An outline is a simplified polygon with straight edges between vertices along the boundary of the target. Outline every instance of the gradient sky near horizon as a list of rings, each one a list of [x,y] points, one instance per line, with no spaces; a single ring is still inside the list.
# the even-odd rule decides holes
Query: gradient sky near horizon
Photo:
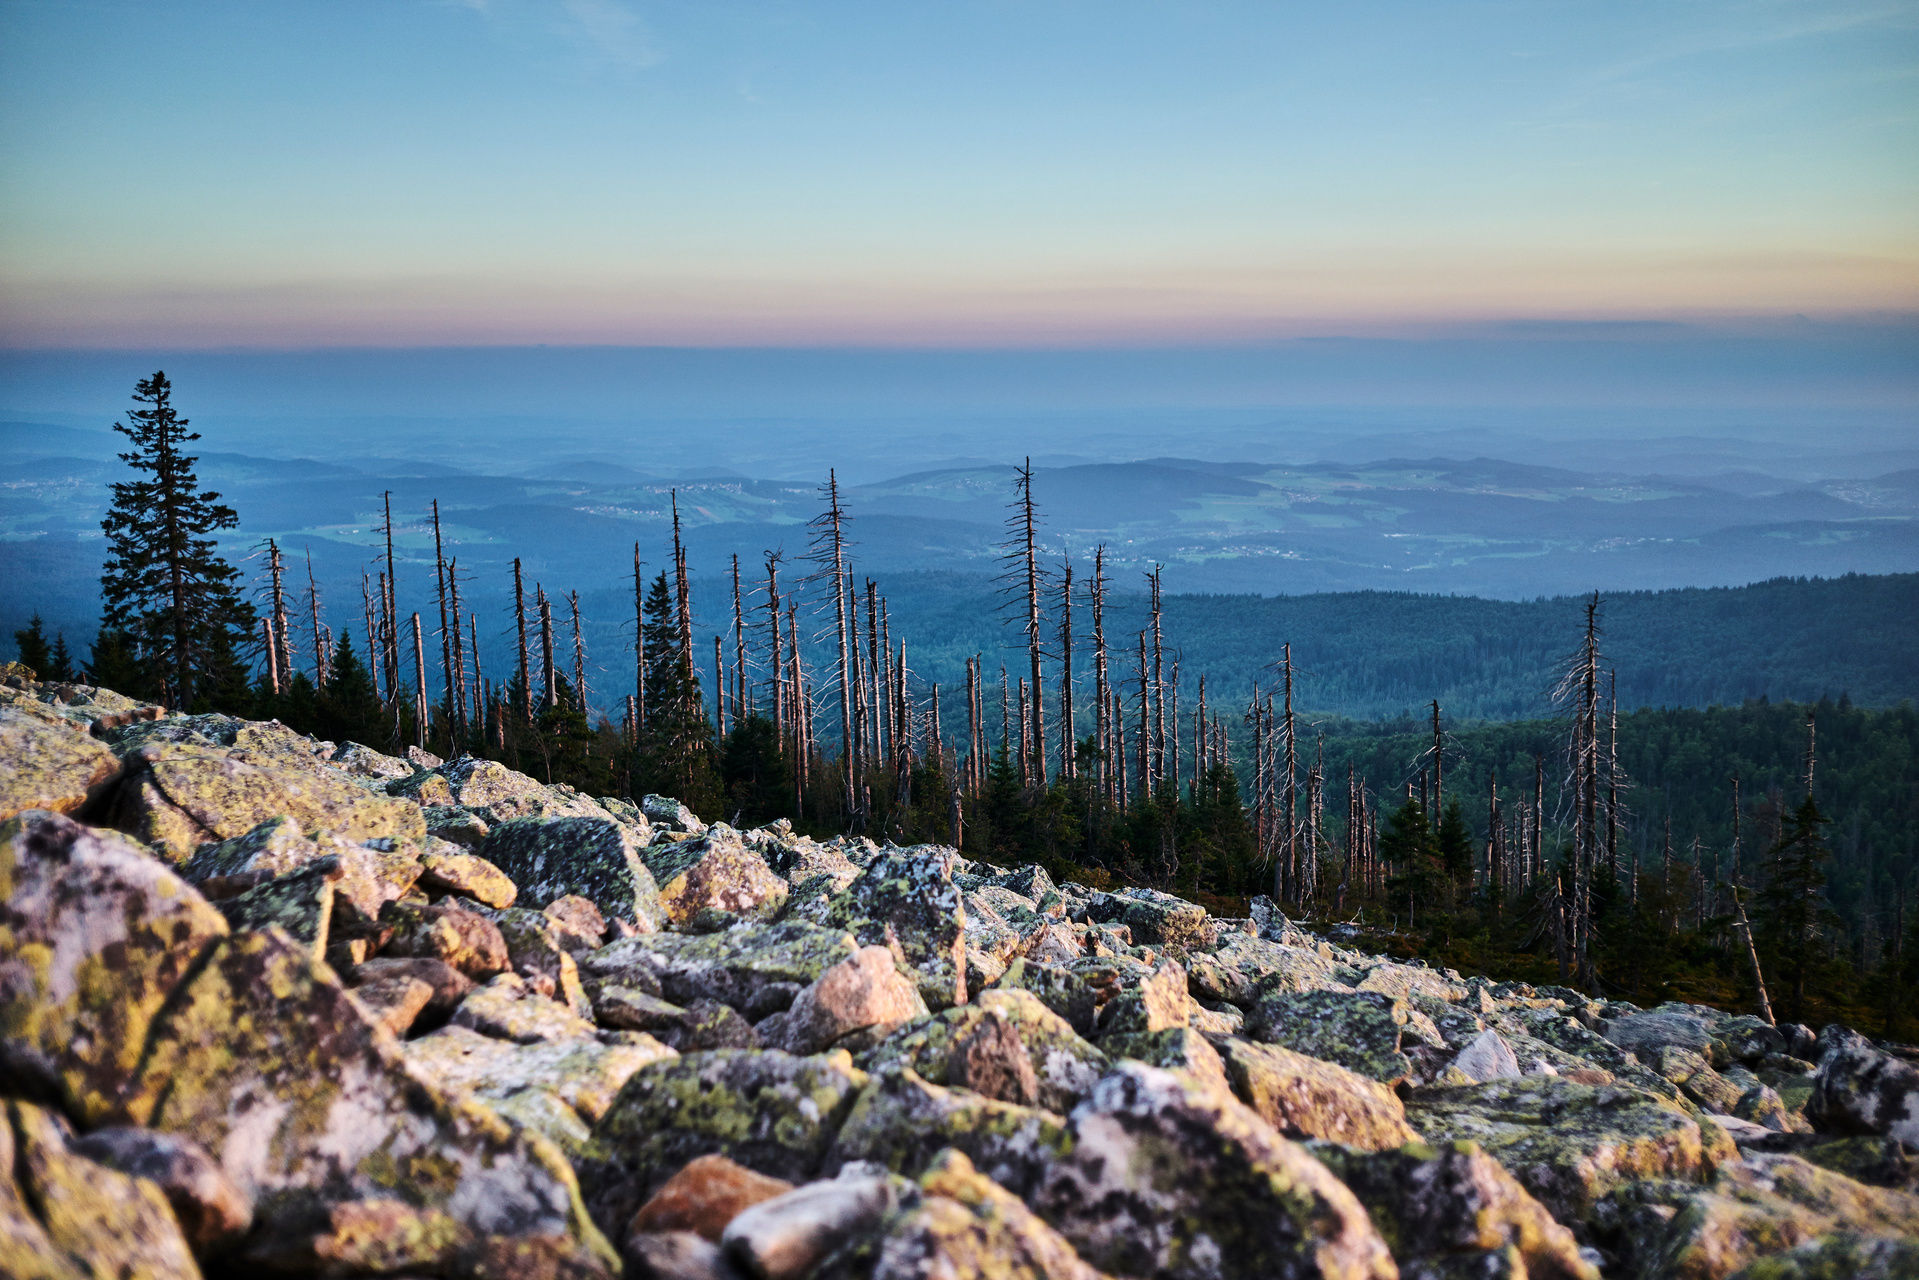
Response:
[[[1318,3],[1044,0],[739,3],[723,0],[355,0],[214,3],[0,2],[0,348],[263,347],[555,344],[999,346],[1236,340],[1516,319],[1845,317],[1919,312],[1919,4],[1776,0]]]

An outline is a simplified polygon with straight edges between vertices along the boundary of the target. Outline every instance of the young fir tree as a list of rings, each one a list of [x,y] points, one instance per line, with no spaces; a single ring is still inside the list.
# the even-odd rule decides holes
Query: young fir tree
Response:
[[[327,682],[319,691],[313,718],[314,732],[320,737],[339,742],[351,740],[363,743],[386,740],[386,715],[375,693],[369,670],[354,650],[349,632],[343,630],[331,657]]]
[[[1466,822],[1459,798],[1455,795],[1445,806],[1436,838],[1436,850],[1453,894],[1457,897],[1470,889],[1475,849],[1473,835]]]
[[[104,608],[103,627],[125,632],[144,687],[121,692],[156,695],[175,707],[192,709],[212,687],[230,685],[238,649],[250,641],[255,627],[254,610],[241,594],[238,573],[220,554],[213,534],[238,527],[234,509],[217,503],[220,494],[201,490],[193,470],[197,459],[181,449],[199,437],[170,405],[171,386],[161,371],[135,385],[136,406],[115,428],[132,441],[132,449],[119,455],[140,477],[111,485],[112,501],[102,525],[109,547],[101,578]]]
[[[670,794],[700,813],[703,802],[710,810],[718,799],[712,764],[712,735],[705,713],[698,673],[685,659],[682,614],[665,572],[655,578],[645,599],[642,644],[646,670],[644,728],[639,737],[635,775],[644,789]]]
[[[45,635],[41,616],[37,612],[31,617],[28,628],[16,630],[13,634],[18,653],[18,662],[32,670],[42,680],[51,678],[52,658],[49,644]]]
[[[1387,827],[1379,836],[1379,857],[1391,869],[1387,887],[1393,907],[1407,906],[1409,927],[1425,912],[1439,905],[1446,879],[1437,840],[1425,808],[1414,798],[1408,801],[1392,814]]]
[[[1838,920],[1825,897],[1825,863],[1831,855],[1821,830],[1827,822],[1810,793],[1785,822],[1779,839],[1769,852],[1766,882],[1758,896],[1760,947],[1769,956],[1767,970],[1787,986],[1786,1017],[1797,1022],[1803,1017],[1807,982],[1819,969],[1821,935]]]

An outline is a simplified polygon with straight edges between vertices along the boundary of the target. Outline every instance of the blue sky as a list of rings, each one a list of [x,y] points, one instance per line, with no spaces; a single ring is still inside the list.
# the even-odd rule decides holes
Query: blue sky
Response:
[[[396,0],[219,4],[6,0],[0,17],[0,347],[78,348],[553,344],[1002,346],[1235,341],[1327,333],[1395,333],[1485,321],[1887,316],[1919,310],[1919,4],[1903,3],[1089,3],[651,3],[646,0]]]

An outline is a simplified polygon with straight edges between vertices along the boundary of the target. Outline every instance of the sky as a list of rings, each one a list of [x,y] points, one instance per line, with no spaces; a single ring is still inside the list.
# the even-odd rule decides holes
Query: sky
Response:
[[[731,0],[285,0],[274,4],[2,0],[0,21],[0,349],[39,351],[535,346],[1055,348],[1424,335],[1460,326],[1651,321],[1697,326],[1894,325],[1911,371],[1911,315],[1919,310],[1919,3],[1581,0],[1332,3],[1016,0],[736,3]]]

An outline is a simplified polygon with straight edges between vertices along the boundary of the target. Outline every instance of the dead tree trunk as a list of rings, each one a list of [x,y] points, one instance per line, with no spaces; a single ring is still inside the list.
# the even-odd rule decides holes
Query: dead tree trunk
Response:
[[[1031,758],[1022,761],[1023,780],[1044,788],[1047,780],[1043,671],[1043,638],[1041,604],[1041,572],[1038,559],[1037,516],[1032,494],[1032,471],[1029,457],[1016,472],[1016,494],[1009,523],[1012,535],[1007,551],[1023,595],[1024,629],[1029,650],[1031,705],[1023,704],[1022,751]]]
[[[411,622],[415,652],[414,708],[416,720],[417,745],[423,752],[426,745],[429,726],[429,716],[423,643],[423,632],[419,613],[415,611],[411,616]]]
[[[305,553],[309,590],[309,607],[314,649],[314,668],[316,686],[323,686],[328,683],[329,648],[323,631],[320,600],[311,564],[310,547]]]
[[[515,710],[521,727],[530,725],[532,716],[531,707],[530,666],[527,636],[521,559],[515,556],[513,563],[514,579],[514,602],[519,703]]]
[[[432,500],[432,515],[434,530],[436,565],[436,587],[439,606],[442,647],[443,682],[446,696],[444,700],[449,710],[447,725],[450,743],[457,732],[457,712],[453,711],[452,700],[454,690],[452,644],[448,618],[447,601],[446,562],[444,556],[440,517],[436,498]]]
[[[770,634],[771,677],[773,686],[773,715],[776,741],[786,745],[789,718],[785,666],[782,646],[780,609],[781,605],[777,581],[777,569],[782,557],[778,551],[764,552],[766,572],[765,594]]]
[[[385,586],[383,592],[384,617],[382,658],[386,674],[386,685],[389,697],[397,708],[398,702],[398,690],[401,678],[397,621],[397,579],[391,507],[391,490],[383,494],[385,551],[387,564]]]
[[[1063,556],[1060,593],[1061,611],[1060,629],[1061,659],[1060,692],[1060,773],[1063,778],[1072,779],[1077,775],[1076,748],[1076,723],[1074,697],[1072,610],[1072,590],[1073,576],[1070,558]]]
[[[283,580],[283,558],[276,541],[269,539],[273,620],[277,648],[275,652],[277,668],[281,676],[290,683],[293,671],[293,654]]]
[[[1100,756],[1096,766],[1096,791],[1102,802],[1109,805],[1113,802],[1112,786],[1115,761],[1109,716],[1108,662],[1103,625],[1106,585],[1104,570],[1104,544],[1095,547],[1094,573],[1089,592],[1092,617],[1094,653],[1094,690],[1096,713],[1095,739],[1099,745]]]
[[[578,708],[583,715],[588,715],[588,691],[586,677],[586,655],[577,590],[571,590],[569,597],[574,653],[573,672],[574,676],[573,689]]]
[[[738,553],[733,553],[731,560],[733,595],[734,645],[735,650],[733,696],[733,713],[736,721],[743,720],[747,714],[748,698],[745,629]]]
[[[543,708],[550,711],[557,706],[557,696],[553,633],[550,601],[540,584],[536,583],[536,599],[539,618],[542,661],[542,677],[543,681],[542,702]]]
[[[1163,672],[1163,649],[1161,567],[1157,565],[1147,574],[1149,583],[1152,642],[1152,669],[1153,713],[1152,730],[1153,752],[1153,781],[1156,787],[1167,776],[1165,683]]]
[[[446,573],[451,613],[451,635],[454,677],[455,684],[449,694],[452,714],[450,722],[456,744],[463,746],[467,738],[465,652],[457,578],[457,557],[448,560]]]

